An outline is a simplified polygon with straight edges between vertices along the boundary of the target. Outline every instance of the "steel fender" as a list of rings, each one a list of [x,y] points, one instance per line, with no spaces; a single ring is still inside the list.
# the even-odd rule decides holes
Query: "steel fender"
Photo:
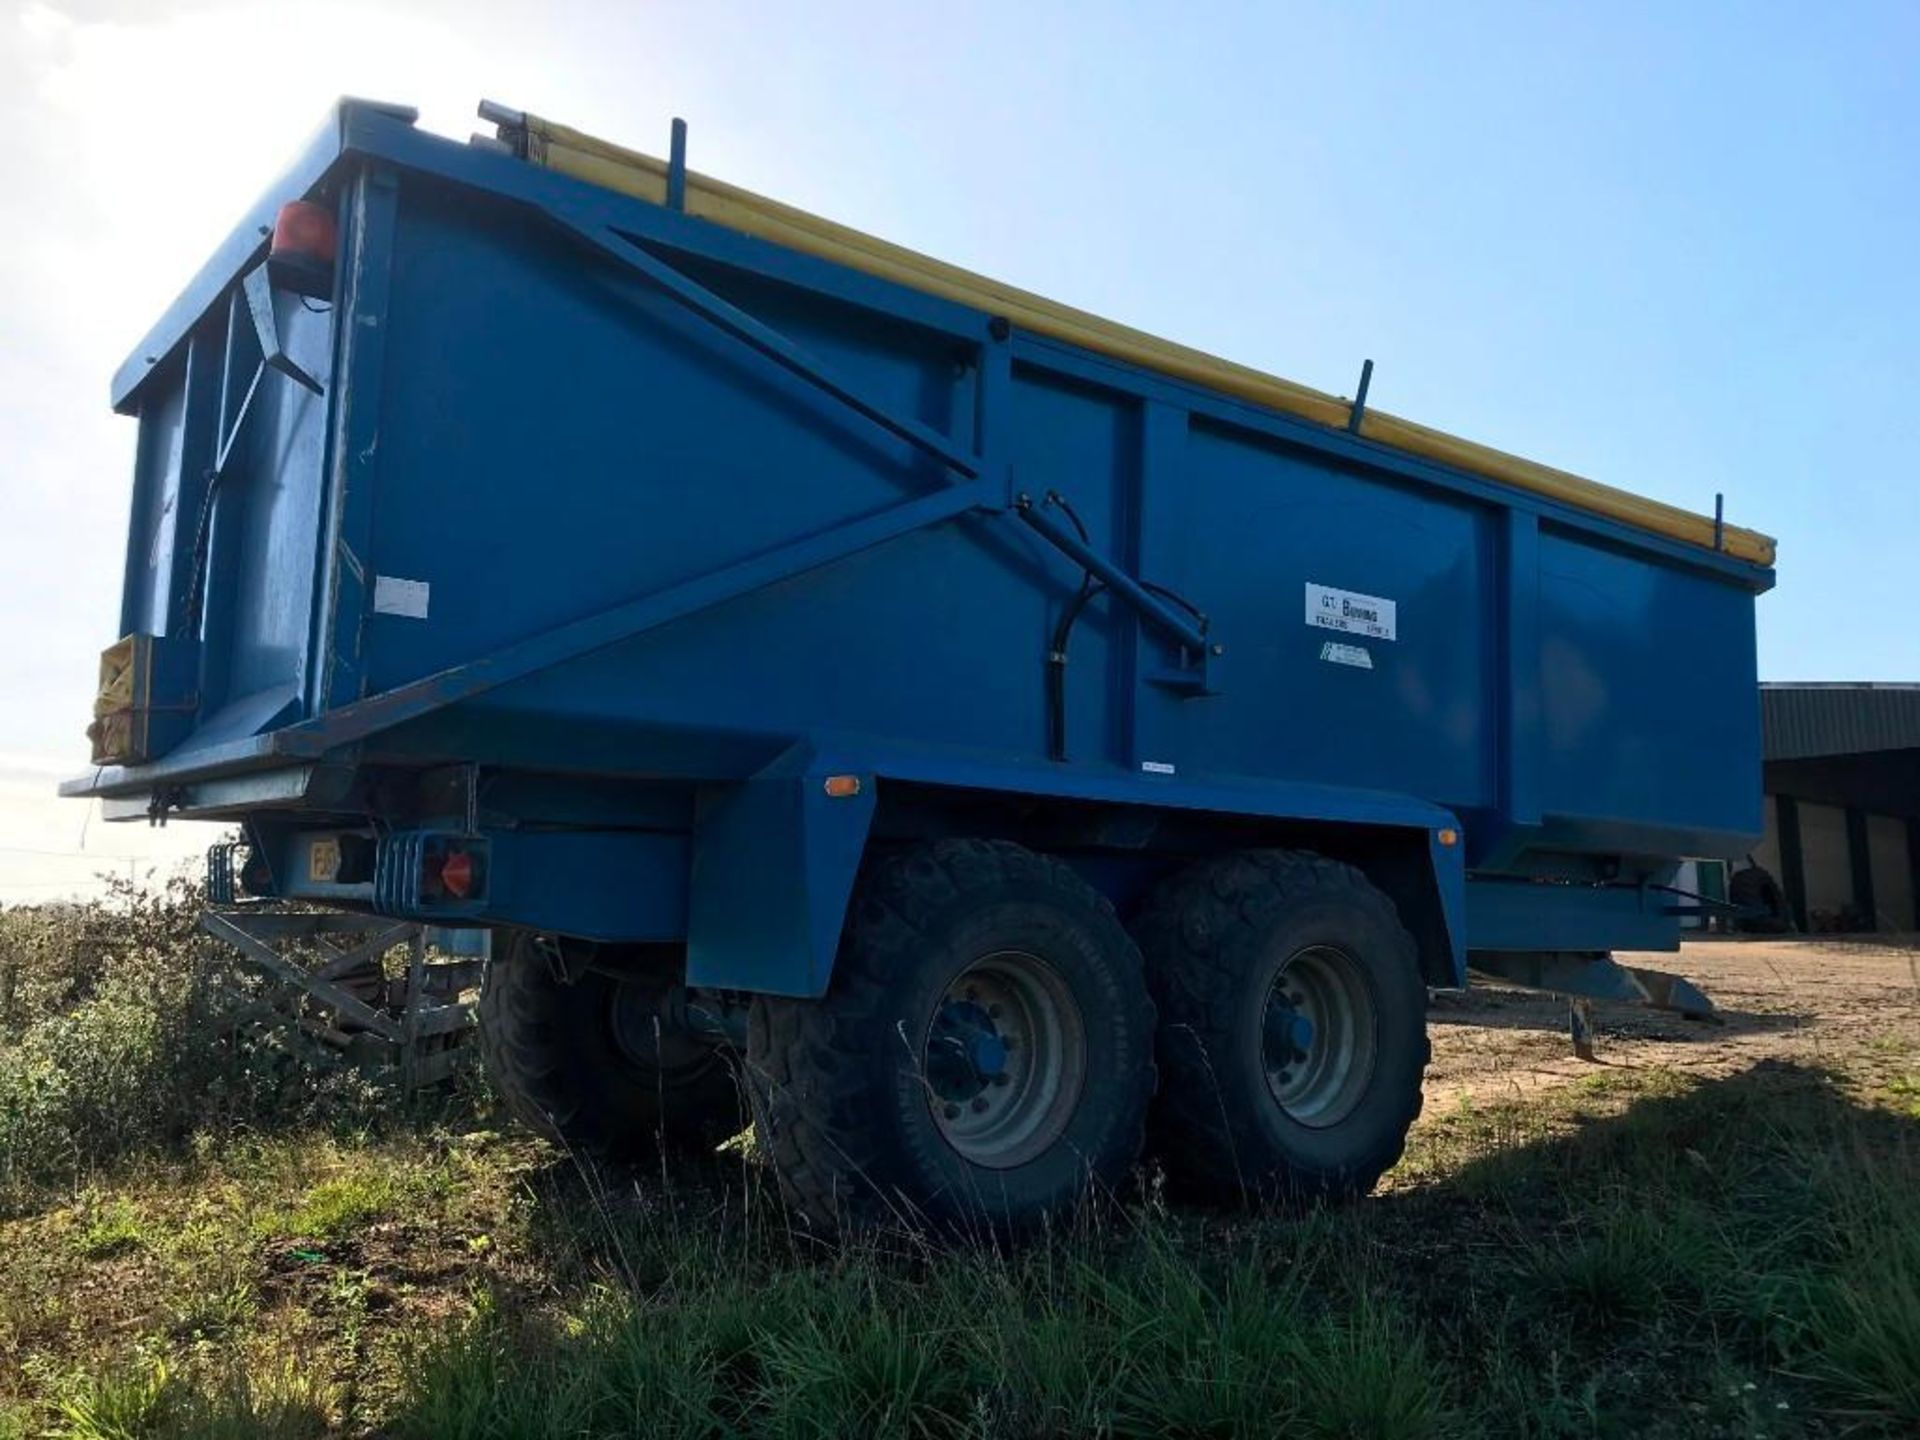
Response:
[[[1243,777],[1142,777],[1105,769],[982,760],[927,751],[860,751],[866,763],[889,782],[1110,804],[1136,809],[1287,821],[1294,843],[1355,863],[1394,899],[1420,947],[1429,983],[1465,986],[1468,950],[1466,848],[1459,817],[1441,806],[1403,794],[1291,781],[1249,780]],[[1318,823],[1329,833],[1319,842],[1299,828]]]
[[[1441,826],[1420,830],[1387,826],[1374,830],[1369,839],[1355,843],[1350,836],[1345,844],[1319,846],[1309,837],[1302,846],[1350,860],[1392,899],[1418,947],[1423,975],[1429,987],[1460,988],[1467,984],[1466,874],[1463,853],[1465,848],[1457,826]],[[1451,845],[1441,839],[1450,830],[1455,838]]]
[[[696,807],[688,918],[687,976],[689,985],[806,998],[818,997],[827,990],[846,912],[875,809],[872,775],[856,775],[857,794],[828,795],[825,767],[807,764],[794,773],[784,761],[750,780],[702,789]]]
[[[1439,914],[1444,926],[1454,988],[1463,988],[1467,985],[1466,897],[1465,845],[1457,839],[1453,844],[1443,844],[1440,830],[1429,830],[1427,837],[1427,845],[1434,885],[1439,903]]]

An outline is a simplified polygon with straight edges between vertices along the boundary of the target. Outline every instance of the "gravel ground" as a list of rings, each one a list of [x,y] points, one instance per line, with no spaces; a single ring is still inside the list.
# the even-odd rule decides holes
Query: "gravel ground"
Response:
[[[1680,953],[1620,954],[1624,964],[1672,971],[1694,982],[1715,1002],[1725,1023],[1707,1024],[1636,1006],[1595,1003],[1596,1059],[1590,1063],[1574,1056],[1567,1029],[1568,1007],[1564,999],[1477,981],[1465,995],[1439,994],[1430,1009],[1433,1060],[1427,1076],[1427,1115],[1443,1115],[1463,1098],[1494,1099],[1562,1085],[1609,1067],[1623,1071],[1670,1069],[1708,1077],[1742,1072],[1763,1059],[1842,1067],[1866,1080],[1903,1073],[1920,1043],[1920,937],[1877,937],[1853,942],[1829,937],[1818,940],[1712,938],[1686,943]]]

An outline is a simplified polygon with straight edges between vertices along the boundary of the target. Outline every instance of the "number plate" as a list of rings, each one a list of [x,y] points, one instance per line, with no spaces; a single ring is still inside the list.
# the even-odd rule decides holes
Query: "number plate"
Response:
[[[308,870],[310,882],[333,883],[338,875],[341,861],[341,852],[338,840],[333,838],[320,838],[310,842]]]

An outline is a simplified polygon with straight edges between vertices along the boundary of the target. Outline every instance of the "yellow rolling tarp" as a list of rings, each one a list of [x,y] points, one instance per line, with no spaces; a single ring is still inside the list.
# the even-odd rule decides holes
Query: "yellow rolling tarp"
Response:
[[[1351,417],[1351,402],[1112,322],[950,265],[689,170],[686,177],[685,209],[699,218],[1005,318],[1017,326],[1311,421],[1345,429]],[[1368,439],[1669,538],[1712,549],[1715,542],[1714,520],[1369,408],[1363,412],[1359,433]],[[585,181],[657,203],[666,200],[668,165],[661,160],[619,147],[530,114],[522,118],[528,159]],[[1725,526],[1720,542],[1727,553],[1764,566],[1774,563],[1775,540],[1752,530]]]

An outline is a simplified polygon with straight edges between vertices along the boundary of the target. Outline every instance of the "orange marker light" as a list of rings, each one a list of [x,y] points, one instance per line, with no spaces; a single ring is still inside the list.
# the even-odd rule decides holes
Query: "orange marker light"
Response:
[[[291,201],[283,205],[277,215],[271,238],[270,255],[276,259],[297,255],[330,268],[336,258],[337,241],[335,220],[331,212],[321,205],[305,201]]]
[[[267,268],[275,286],[314,298],[326,298],[331,294],[337,247],[336,223],[332,212],[320,205],[305,201],[291,201],[280,208],[271,235]]]
[[[826,795],[832,798],[848,798],[856,796],[861,792],[861,779],[855,775],[843,774],[826,777],[823,787]]]
[[[1451,847],[1457,844],[1460,838],[1459,831],[1450,827],[1439,829],[1436,838],[1442,847]]]

